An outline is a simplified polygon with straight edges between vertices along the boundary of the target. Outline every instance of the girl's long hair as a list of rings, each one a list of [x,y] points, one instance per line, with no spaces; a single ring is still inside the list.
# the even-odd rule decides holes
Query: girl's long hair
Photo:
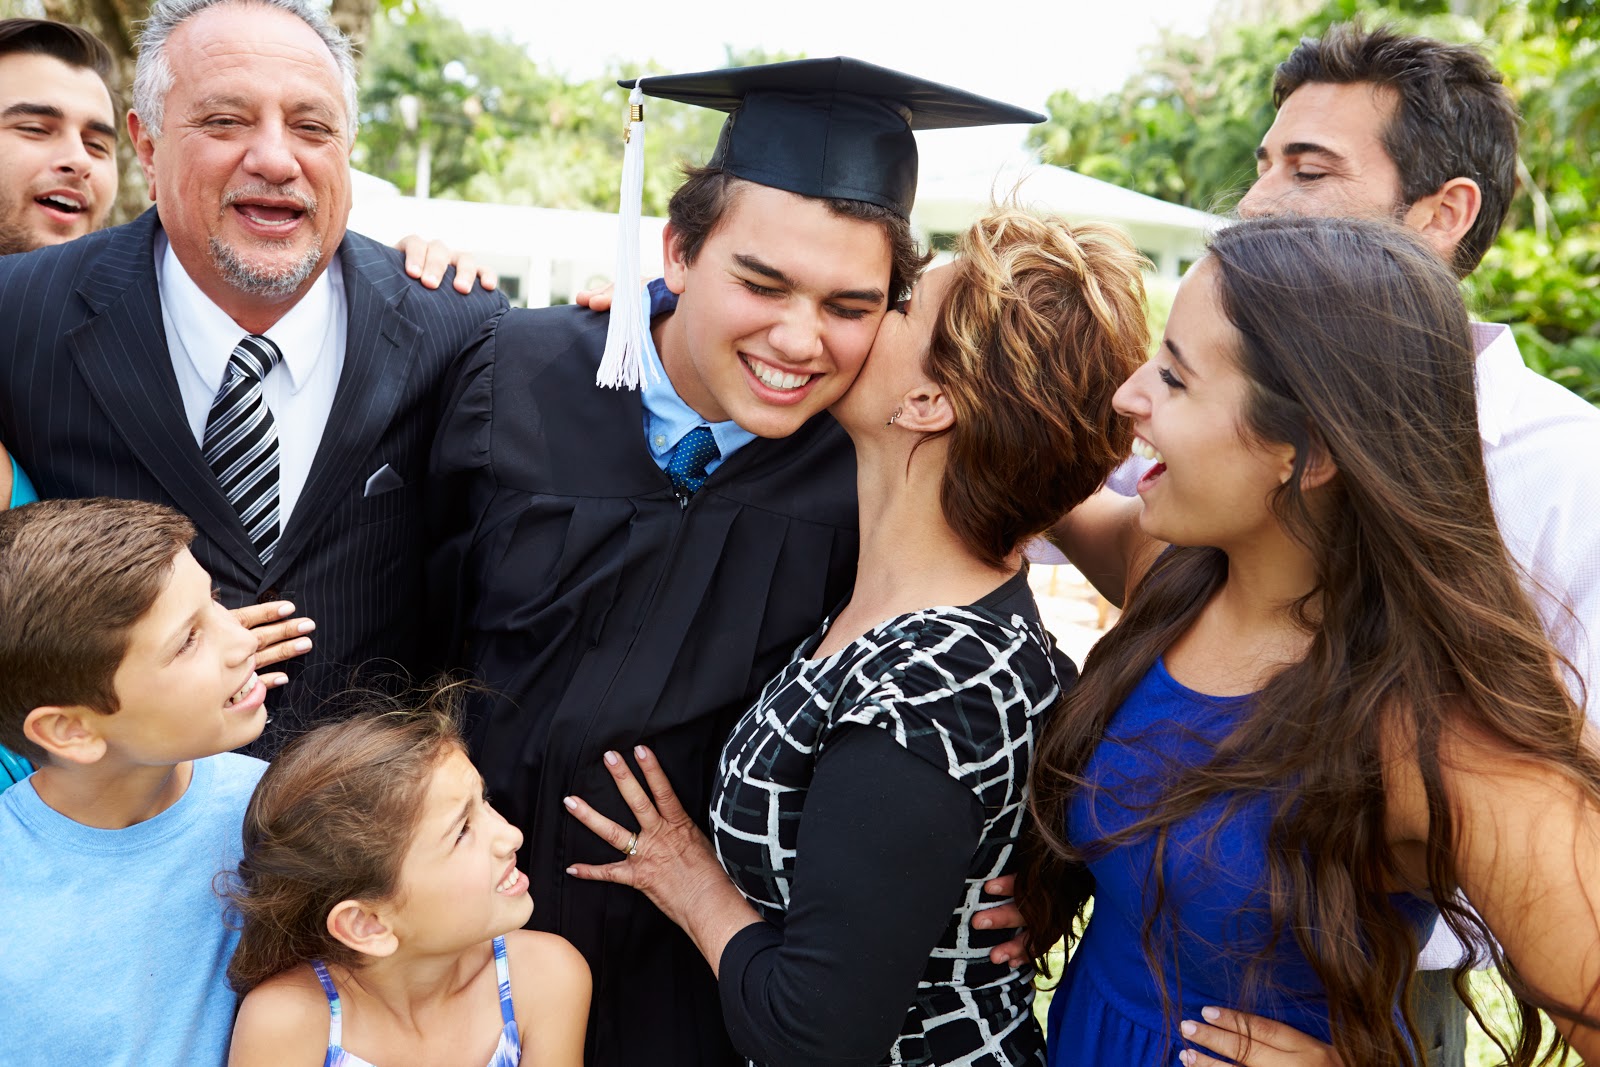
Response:
[[[288,744],[264,773],[247,808],[243,825],[243,857],[228,889],[235,918],[242,921],[240,942],[228,969],[228,979],[240,997],[271,976],[316,959],[356,969],[365,958],[332,936],[326,923],[333,906],[348,898],[376,903],[396,898],[400,869],[420,820],[433,771],[451,751],[464,749],[458,726],[460,693],[471,683],[440,681],[406,698],[365,691],[351,696],[363,710],[345,720],[317,727]]]
[[[1213,274],[1224,312],[1241,336],[1236,358],[1249,385],[1239,428],[1245,439],[1293,444],[1295,469],[1271,503],[1278,519],[1316,558],[1316,584],[1294,611],[1310,638],[1308,653],[1272,678],[1207,762],[1178,771],[1157,803],[1132,808],[1133,824],[1093,842],[1065,840],[1068,805],[1096,802],[1084,769],[1119,705],[1227,579],[1227,557],[1212,547],[1172,547],[1163,553],[1132,592],[1123,618],[1090,653],[1081,679],[1045,731],[1031,776],[1035,839],[1019,895],[1036,945],[1079,933],[1093,886],[1085,861],[1135,839],[1153,837],[1158,857],[1174,828],[1220,800],[1228,814],[1265,797],[1271,813],[1264,890],[1270,943],[1244,948],[1244,1011],[1275,985],[1268,960],[1273,946],[1297,946],[1326,990],[1335,1045],[1347,1065],[1421,1064],[1417,1035],[1408,1015],[1395,1015],[1420,950],[1412,927],[1388,893],[1405,882],[1385,835],[1384,758],[1397,736],[1414,739],[1430,816],[1425,855],[1430,893],[1452,932],[1505,973],[1517,998],[1516,1030],[1501,1049],[1517,1067],[1552,1061],[1566,1050],[1561,1040],[1540,1060],[1544,1031],[1535,1004],[1568,1017],[1580,1016],[1522,983],[1479,918],[1459,903],[1454,819],[1441,774],[1440,735],[1463,727],[1572,781],[1590,798],[1600,798],[1600,763],[1581,741],[1585,719],[1562,681],[1582,685],[1553,649],[1498,532],[1488,493],[1476,417],[1472,333],[1454,277],[1415,237],[1388,223],[1275,217],[1233,225],[1211,240]],[[1165,879],[1157,863],[1144,923],[1143,954],[1158,977],[1172,951]],[[1313,501],[1301,489],[1307,465],[1324,456],[1338,472]],[[1162,989],[1169,1015],[1177,999]]]

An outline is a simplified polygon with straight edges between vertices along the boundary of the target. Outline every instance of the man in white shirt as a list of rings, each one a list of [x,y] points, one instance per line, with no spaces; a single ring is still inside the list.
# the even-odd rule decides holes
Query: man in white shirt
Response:
[[[288,599],[318,623],[315,647],[288,667],[289,685],[273,696],[273,721],[256,750],[267,755],[310,722],[324,699],[373,659],[420,674],[435,663],[424,596],[430,518],[427,464],[445,369],[505,302],[499,293],[428,291],[408,278],[400,254],[345,229],[350,203],[349,155],[356,125],[355,70],[348,41],[306,0],[157,0],[142,31],[128,128],[157,207],[132,223],[0,260],[0,434],[44,496],[120,496],[161,502],[188,514],[199,530],[193,549],[230,607]]]

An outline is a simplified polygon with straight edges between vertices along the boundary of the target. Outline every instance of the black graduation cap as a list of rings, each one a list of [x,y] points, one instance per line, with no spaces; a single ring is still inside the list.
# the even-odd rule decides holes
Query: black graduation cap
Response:
[[[1044,122],[1046,116],[932,81],[846,57],[832,57],[631,80],[618,83],[630,90],[637,84],[645,95],[730,112],[709,165],[756,183],[807,196],[867,201],[909,217],[917,179],[917,149],[912,130]]]
[[[638,223],[642,185],[643,95],[729,112],[710,165],[752,182],[809,197],[850,199],[876,204],[909,218],[917,181],[917,148],[913,130],[1046,121],[1046,116],[945,85],[847,57],[831,57],[621,81],[618,85],[631,90],[621,200],[616,294],[597,383],[634,388],[639,382],[642,339],[649,326],[642,294],[630,282],[638,276]]]

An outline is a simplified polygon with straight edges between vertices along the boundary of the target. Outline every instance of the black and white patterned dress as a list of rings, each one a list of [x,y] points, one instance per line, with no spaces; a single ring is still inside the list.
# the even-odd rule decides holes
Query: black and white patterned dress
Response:
[[[883,732],[905,751],[962,785],[981,808],[981,831],[967,864],[959,901],[928,959],[885,1064],[1001,1066],[1044,1063],[1044,1041],[1032,1017],[1032,969],[991,964],[987,951],[1010,933],[974,931],[969,921],[977,911],[999,902],[982,891],[985,880],[1016,870],[1015,843],[1025,820],[1025,782],[1042,716],[1055,706],[1072,669],[1042,626],[1023,572],[973,606],[931,608],[884,622],[830,657],[809,659],[827,631],[828,621],[806,641],[735,727],[722,752],[710,815],[711,837],[723,866],[751,904],[780,930],[791,907],[797,840],[816,764],[840,739],[863,727]],[[956,900],[955,888],[891,883],[897,896],[933,892]],[[876,856],[849,857],[858,868],[873,864]],[[891,794],[893,800],[918,805],[919,797]],[[728,982],[728,956],[724,956],[722,981]]]

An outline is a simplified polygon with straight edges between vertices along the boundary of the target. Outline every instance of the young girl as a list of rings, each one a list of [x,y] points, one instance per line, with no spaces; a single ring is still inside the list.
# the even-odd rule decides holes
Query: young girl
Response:
[[[557,936],[520,929],[533,911],[526,876],[515,866],[522,835],[487,804],[481,779],[466,755],[457,727],[454,685],[430,692],[420,706],[375,711],[313,730],[286,748],[262,778],[243,821],[244,851],[233,896],[244,926],[228,977],[243,999],[232,1039],[230,1065],[366,1067],[418,1062],[443,1067],[576,1067],[581,1061],[591,982],[582,955]]]

